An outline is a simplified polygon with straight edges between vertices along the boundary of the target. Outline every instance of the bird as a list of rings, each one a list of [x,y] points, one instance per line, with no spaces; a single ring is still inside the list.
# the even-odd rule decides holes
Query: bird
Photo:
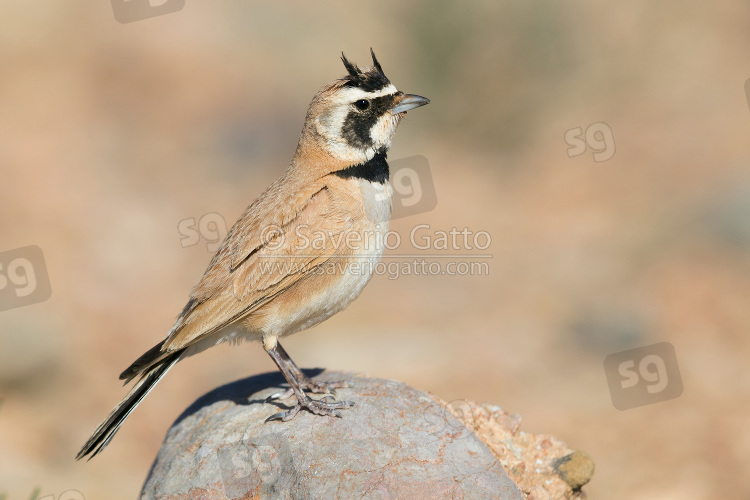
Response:
[[[272,395],[269,400],[296,398],[296,405],[266,419],[289,421],[303,409],[319,416],[342,417],[340,410],[353,407],[353,401],[336,401],[331,395],[315,400],[309,394],[332,393],[335,389],[347,386],[345,381],[323,382],[307,377],[282,346],[278,339],[313,327],[349,306],[370,280],[383,253],[392,210],[392,193],[387,156],[397,126],[407,112],[431,102],[427,98],[399,91],[386,76],[371,48],[372,65],[361,68],[340,54],[347,73],[321,89],[311,101],[295,152],[284,174],[251,203],[228,232],[165,339],[139,357],[118,376],[126,385],[136,379],[136,383],[77,453],[76,460],[97,456],[110,442],[128,416],[177,362],[224,342],[259,341],[283,375],[290,388]]]

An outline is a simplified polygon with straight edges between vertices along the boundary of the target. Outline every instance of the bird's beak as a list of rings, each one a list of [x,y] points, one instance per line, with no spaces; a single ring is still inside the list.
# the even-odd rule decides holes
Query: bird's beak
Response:
[[[397,102],[396,105],[389,109],[393,115],[405,112],[427,104],[431,101],[424,97],[418,95],[410,94],[405,94],[402,99]]]

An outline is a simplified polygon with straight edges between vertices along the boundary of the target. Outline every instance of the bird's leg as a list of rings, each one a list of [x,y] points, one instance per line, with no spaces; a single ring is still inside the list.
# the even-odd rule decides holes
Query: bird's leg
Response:
[[[317,381],[306,376],[302,371],[290,357],[281,344],[277,342],[276,348],[282,359],[293,374],[300,388],[305,389],[313,393],[335,393],[335,389],[348,387],[348,384],[344,381],[327,382]],[[295,394],[291,387],[288,389],[269,396],[268,400],[277,399],[286,399]]]
[[[267,347],[264,342],[264,347],[279,368],[297,399],[297,403],[291,410],[272,415],[266,420],[272,420],[279,419],[286,421],[291,419],[303,408],[305,408],[314,414],[341,417],[339,410],[349,408],[355,404],[349,401],[334,401],[331,396],[327,396],[321,400],[314,400],[305,394],[302,389],[291,368],[279,352],[277,343],[272,347]]]

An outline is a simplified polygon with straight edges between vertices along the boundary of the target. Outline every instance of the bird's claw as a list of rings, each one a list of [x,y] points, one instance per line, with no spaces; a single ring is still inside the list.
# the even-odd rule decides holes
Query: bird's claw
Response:
[[[266,421],[279,420],[288,421],[295,417],[303,407],[312,413],[319,415],[337,417],[341,418],[342,416],[338,410],[351,408],[355,403],[351,401],[335,401],[332,396],[327,396],[318,401],[307,397],[299,402],[291,409],[287,411],[277,413],[268,417]]]
[[[306,378],[299,382],[300,388],[309,392],[317,394],[326,393],[335,393],[335,389],[350,387],[345,381],[324,382]],[[279,391],[269,396],[265,401],[280,400],[284,400],[289,398],[294,395],[294,391],[291,387],[283,391]]]

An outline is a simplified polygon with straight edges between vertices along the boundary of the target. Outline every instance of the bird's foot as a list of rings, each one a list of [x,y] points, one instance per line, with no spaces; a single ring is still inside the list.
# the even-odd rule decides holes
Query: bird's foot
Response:
[[[350,401],[335,401],[332,396],[327,396],[319,400],[313,400],[305,395],[302,399],[298,398],[298,402],[291,410],[280,412],[269,417],[266,421],[277,420],[288,421],[295,417],[300,410],[304,408],[313,413],[319,415],[339,417],[343,415],[337,410],[351,408],[355,403]]]
[[[310,378],[304,377],[299,383],[300,388],[316,394],[327,393],[335,393],[335,389],[349,387],[345,381],[325,382],[315,380]],[[267,398],[267,401],[279,399],[280,400],[287,399],[294,395],[294,390],[290,388],[283,391],[280,391],[271,395]]]

